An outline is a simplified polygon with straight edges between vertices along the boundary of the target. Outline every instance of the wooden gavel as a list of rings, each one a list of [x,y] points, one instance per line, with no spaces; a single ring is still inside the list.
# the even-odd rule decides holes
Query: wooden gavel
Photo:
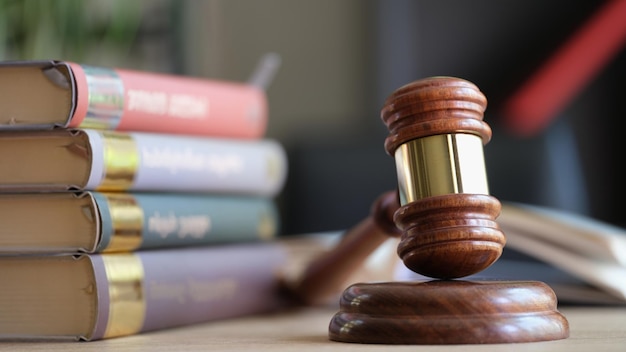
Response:
[[[363,260],[389,236],[402,235],[397,253],[408,268],[422,275],[439,279],[459,278],[479,272],[495,262],[502,252],[506,240],[495,220],[500,211],[500,203],[496,198],[489,196],[482,147],[491,139],[491,129],[482,120],[486,104],[485,96],[471,82],[449,77],[436,77],[415,82],[400,88],[387,99],[381,115],[390,132],[385,142],[387,153],[395,157],[399,189],[385,193],[374,202],[370,216],[349,231],[337,247],[313,264],[304,276],[301,295],[306,302],[312,303],[337,283],[341,283]],[[333,271],[324,273],[324,268]]]
[[[390,132],[385,141],[386,152],[395,158],[398,178],[398,190],[385,193],[373,204],[371,214],[348,232],[336,247],[312,263],[295,289],[296,295],[305,303],[312,304],[336,290],[372,251],[390,236],[401,235],[397,251],[404,264],[412,271],[438,280],[416,283],[396,283],[356,284],[345,290],[340,301],[341,309],[330,323],[330,339],[344,342],[429,344],[522,342],[560,339],[569,336],[568,322],[556,309],[556,297],[548,286],[539,282],[470,282],[454,280],[480,272],[495,262],[501,255],[506,238],[495,221],[502,207],[497,199],[489,195],[482,147],[490,140],[492,131],[482,118],[488,101],[473,83],[452,77],[434,77],[414,82],[399,88],[386,100],[381,115]]]

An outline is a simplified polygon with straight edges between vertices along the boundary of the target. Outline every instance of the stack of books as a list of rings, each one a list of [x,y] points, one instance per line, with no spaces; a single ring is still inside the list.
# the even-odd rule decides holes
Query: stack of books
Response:
[[[282,190],[287,172],[286,155],[281,144],[265,137],[268,113],[265,91],[252,85],[163,74],[96,67],[61,61],[0,62],[0,295],[0,338],[63,338],[95,340],[266,311],[280,304],[275,291],[276,273],[286,260],[280,247],[267,240],[276,237],[280,223],[274,197]]]

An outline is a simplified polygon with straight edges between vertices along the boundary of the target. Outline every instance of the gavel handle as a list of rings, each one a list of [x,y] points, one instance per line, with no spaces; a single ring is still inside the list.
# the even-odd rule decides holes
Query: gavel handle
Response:
[[[363,263],[368,256],[386,240],[391,236],[397,236],[401,233],[393,221],[393,215],[399,207],[397,191],[389,191],[379,196],[372,206],[369,216],[347,231],[336,247],[329,251],[312,262],[304,272],[300,282],[296,285],[293,291],[299,301],[306,305],[315,305],[325,302],[331,296],[341,292],[346,281]]]

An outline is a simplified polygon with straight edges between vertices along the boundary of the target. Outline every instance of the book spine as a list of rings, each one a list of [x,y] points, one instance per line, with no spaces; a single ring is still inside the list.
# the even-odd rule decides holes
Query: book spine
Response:
[[[140,252],[97,255],[91,255],[95,278],[106,279],[97,283],[99,310],[98,319],[92,334],[84,337],[87,341],[135,334],[245,315],[267,312],[281,307],[283,303],[278,292],[278,281],[276,274],[286,261],[286,254],[282,247],[271,244],[224,246],[217,248],[144,251]]]
[[[273,201],[265,197],[176,194],[170,194],[115,192],[92,192],[96,202],[101,222],[101,235],[96,252],[122,252],[149,249],[255,241],[273,239],[277,234],[279,225],[278,212]]]
[[[268,119],[268,106],[265,92],[259,88],[248,84],[148,72],[89,66],[68,62],[73,74],[76,90],[76,99],[74,112],[67,127],[72,128],[81,128],[180,134],[236,138],[260,138],[265,132]]]
[[[286,178],[287,166],[287,158],[284,149],[278,142],[271,140],[239,140],[142,133],[126,133],[92,130],[85,130],[89,138],[92,151],[92,168],[85,189],[103,191],[161,191],[231,193],[274,197],[282,188]]]

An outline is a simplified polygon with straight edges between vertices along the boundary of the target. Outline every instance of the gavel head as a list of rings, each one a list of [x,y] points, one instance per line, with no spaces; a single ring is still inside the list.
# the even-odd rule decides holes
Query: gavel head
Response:
[[[394,221],[403,233],[398,248],[398,254],[409,269],[426,276],[442,279],[460,278],[482,271],[498,259],[505,244],[505,237],[495,220],[499,214],[501,206],[497,199],[489,195],[484,159],[483,146],[491,139],[491,129],[483,120],[483,114],[487,104],[486,98],[474,84],[461,79],[450,77],[432,77],[411,83],[396,90],[385,102],[381,115],[390,132],[385,141],[386,152],[395,158],[401,206],[394,215]]]

